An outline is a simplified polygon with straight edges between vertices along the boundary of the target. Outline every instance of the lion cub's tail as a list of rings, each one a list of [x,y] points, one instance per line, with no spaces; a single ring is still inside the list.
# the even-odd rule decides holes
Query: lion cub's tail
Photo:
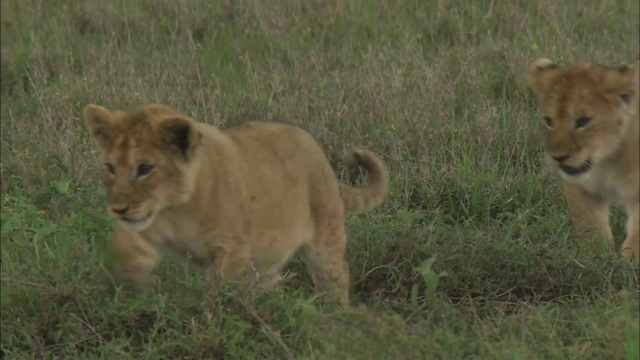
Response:
[[[340,193],[345,209],[350,212],[362,212],[380,205],[388,191],[389,185],[389,177],[386,169],[381,159],[368,150],[360,149],[356,149],[352,151],[352,156],[359,165],[365,168],[368,174],[368,186],[364,188],[356,188],[343,183],[340,184]]]

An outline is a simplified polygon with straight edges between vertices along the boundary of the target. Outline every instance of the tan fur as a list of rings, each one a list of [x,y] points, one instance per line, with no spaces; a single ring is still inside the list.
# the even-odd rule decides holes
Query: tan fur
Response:
[[[352,153],[356,161],[369,172],[370,186],[361,190],[340,183],[323,152],[312,136],[297,127],[275,123],[248,123],[223,130],[190,120],[163,105],[147,105],[133,112],[111,112],[101,106],[89,105],[84,109],[84,119],[104,159],[109,212],[117,220],[112,238],[116,267],[123,279],[143,284],[147,282],[160,257],[163,247],[191,257],[207,268],[214,287],[222,281],[240,280],[241,284],[254,286],[261,290],[268,290],[281,279],[281,269],[295,253],[300,254],[311,274],[316,287],[329,291],[337,298],[348,302],[349,270],[345,257],[346,243],[344,211],[364,211],[379,205],[388,191],[388,174],[381,160],[367,150],[356,150]]]
[[[638,96],[639,92],[639,64],[615,68],[589,63],[579,63],[561,67],[546,59],[539,59],[529,67],[529,83],[539,96],[543,112],[541,131],[548,162],[557,169],[561,175],[571,217],[582,246],[595,251],[588,240],[594,236],[604,241],[606,247],[613,248],[613,241],[609,223],[609,206],[616,203],[624,206],[627,215],[626,238],[622,246],[622,255],[638,264],[640,260],[639,219],[639,193],[640,165]]]

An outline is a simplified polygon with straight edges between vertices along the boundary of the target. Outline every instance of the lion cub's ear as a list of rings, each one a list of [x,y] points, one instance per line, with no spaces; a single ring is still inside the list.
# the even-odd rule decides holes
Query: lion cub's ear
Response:
[[[100,150],[107,151],[110,145],[109,133],[113,115],[110,111],[103,107],[91,104],[84,108],[83,113],[83,117],[94,141]]]
[[[602,67],[604,74],[602,74],[602,81],[605,91],[620,98],[621,101],[627,104],[636,103],[638,98],[639,84],[639,64],[637,63],[632,65],[615,68]]]
[[[541,95],[547,92],[552,81],[557,73],[559,66],[548,59],[544,58],[540,58],[530,65],[528,72],[528,81],[530,86],[540,95]]]
[[[170,151],[180,155],[187,161],[191,159],[195,150],[199,144],[201,136],[199,132],[195,129],[194,124],[191,120],[180,116],[170,116],[162,119],[158,125],[161,137],[163,141]]]

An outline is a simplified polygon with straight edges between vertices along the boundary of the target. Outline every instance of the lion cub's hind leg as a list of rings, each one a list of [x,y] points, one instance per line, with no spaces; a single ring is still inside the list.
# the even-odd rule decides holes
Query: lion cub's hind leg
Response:
[[[345,257],[346,247],[346,236],[342,211],[337,211],[341,216],[336,216],[331,220],[327,217],[317,223],[315,233],[311,240],[303,245],[300,249],[299,254],[304,262],[310,273],[317,291],[325,291],[335,299],[345,304],[349,303],[349,268]]]

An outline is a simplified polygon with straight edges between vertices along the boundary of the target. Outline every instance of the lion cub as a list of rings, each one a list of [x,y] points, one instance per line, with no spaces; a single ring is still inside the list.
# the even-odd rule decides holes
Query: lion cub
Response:
[[[121,279],[146,284],[160,257],[160,250],[168,249],[191,258],[208,269],[208,275],[214,287],[221,281],[239,280],[241,284],[263,291],[273,287],[281,278],[280,269],[297,253],[302,257],[317,288],[328,291],[337,299],[349,302],[349,271],[346,259],[345,211],[360,212],[379,206],[388,190],[388,174],[381,160],[368,150],[356,150],[352,153],[356,161],[367,170],[370,183],[367,188],[355,188],[339,182],[323,151],[310,134],[296,127],[277,123],[253,122],[222,130],[206,124],[193,121],[163,105],[145,105],[133,112],[113,112],[96,105],[88,105],[84,110],[83,117],[95,143],[103,155],[109,213],[117,220],[112,239],[116,269]]]
[[[622,246],[622,255],[638,264],[640,260],[639,219],[639,180],[640,176],[639,143],[639,64],[614,68],[597,64],[581,63],[561,67],[546,59],[539,59],[529,67],[529,81],[532,88],[538,93],[542,107],[541,131],[548,161],[557,168],[562,179],[570,213],[583,247],[589,248],[587,241],[594,233],[607,243],[608,247],[613,247],[612,234],[609,225],[609,206],[615,203],[623,205],[628,217],[626,227],[627,236]]]

